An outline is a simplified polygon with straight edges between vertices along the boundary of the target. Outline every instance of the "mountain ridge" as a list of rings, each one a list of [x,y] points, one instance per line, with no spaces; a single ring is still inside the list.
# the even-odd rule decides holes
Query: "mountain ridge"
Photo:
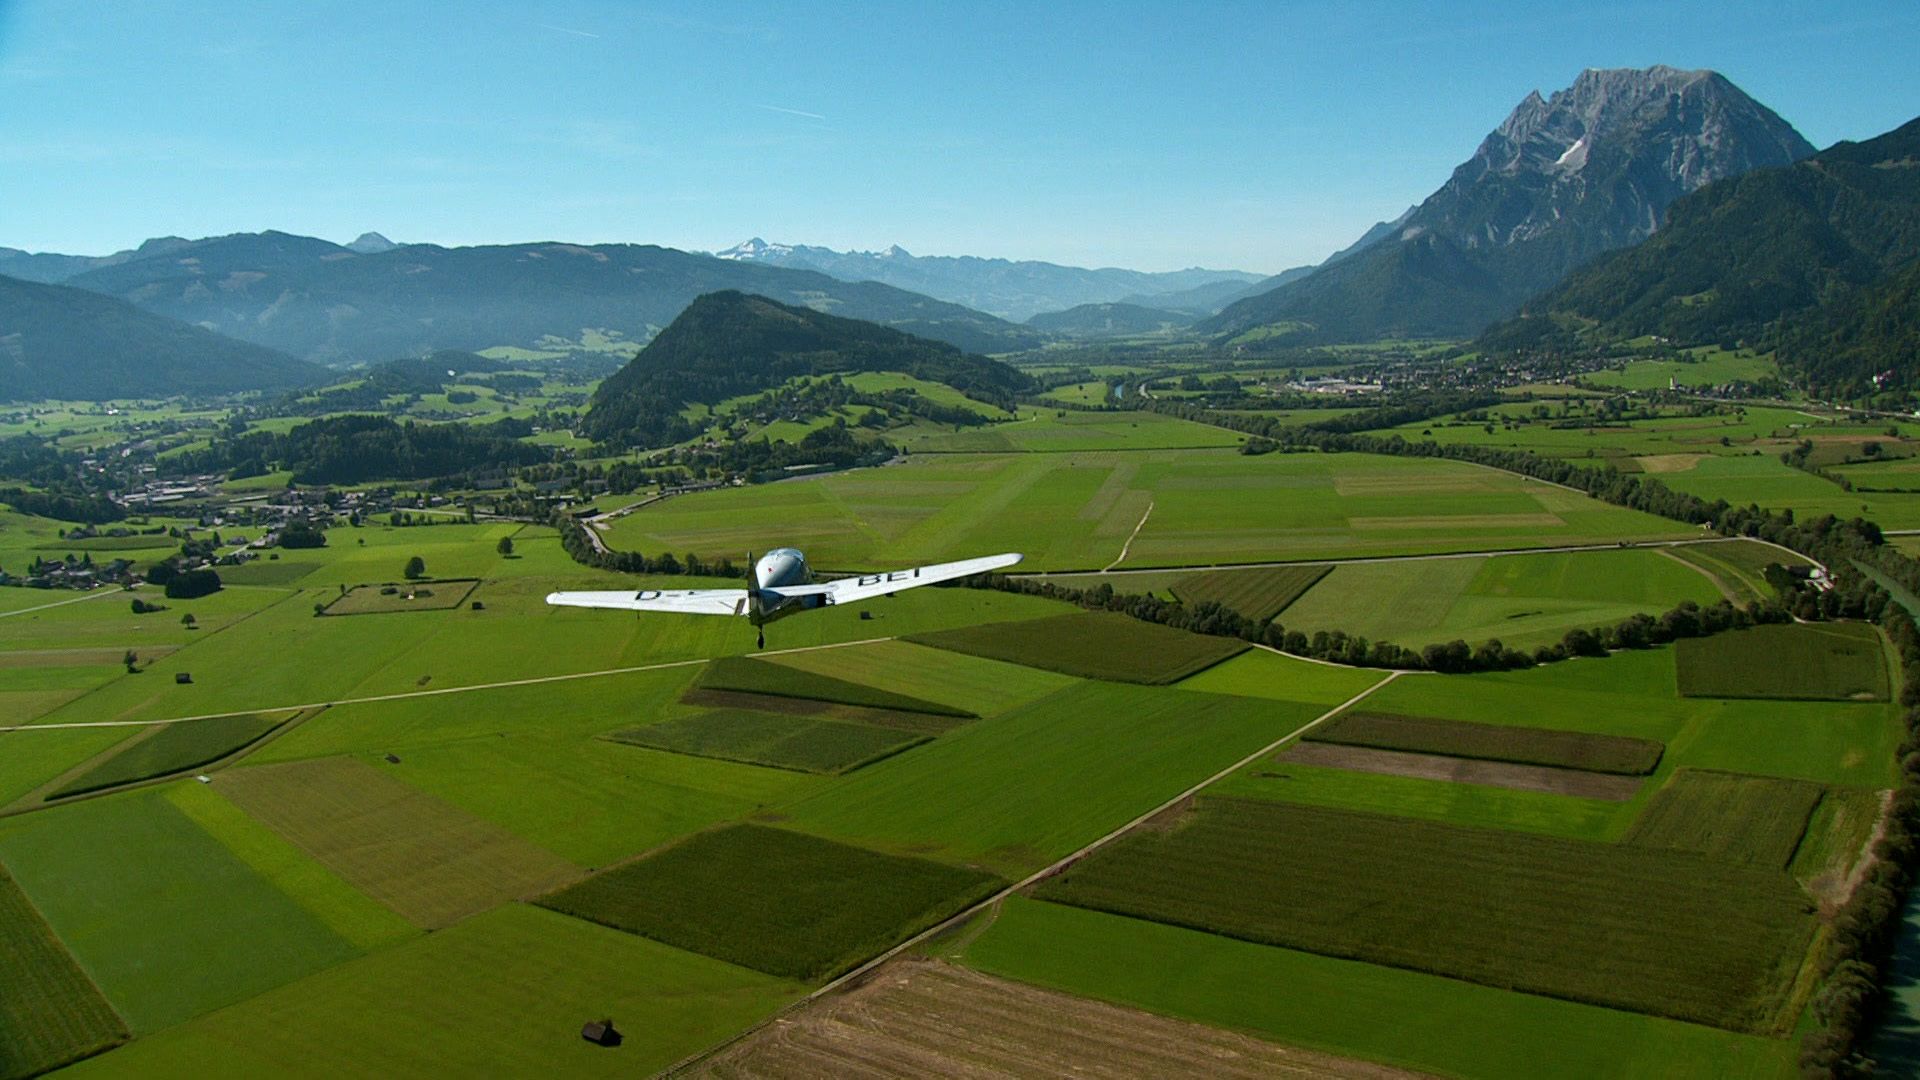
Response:
[[[1301,341],[1361,340],[1382,336],[1470,337],[1592,258],[1651,236],[1671,201],[1716,180],[1804,158],[1814,150],[1790,125],[1718,73],[1657,66],[1649,69],[1587,69],[1570,86],[1545,99],[1532,91],[1434,193],[1401,221],[1393,234],[1300,280],[1237,302],[1198,329],[1227,337],[1264,325],[1296,324]]]

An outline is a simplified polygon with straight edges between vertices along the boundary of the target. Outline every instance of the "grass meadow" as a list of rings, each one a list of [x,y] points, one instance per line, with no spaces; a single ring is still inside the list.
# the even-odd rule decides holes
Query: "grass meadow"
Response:
[[[1015,455],[917,455],[898,465],[671,498],[618,520],[607,538],[613,548],[739,558],[776,540],[801,548],[818,569],[847,570],[913,565],[1003,551],[1024,552],[1029,570],[1098,570],[1127,553],[1122,565],[1135,568],[1475,550],[1685,536],[1684,527],[1517,476],[1461,463],[1352,454],[1273,454],[1249,457],[1226,449]],[[767,522],[779,522],[778,537],[767,535]]]
[[[125,1026],[17,885],[0,868],[0,1076],[8,1080],[24,1080],[114,1046],[127,1038]]]
[[[420,1075],[424,1074],[629,1076],[656,1071],[760,1019],[802,993],[799,985],[526,904],[508,904],[448,929],[403,943],[135,1042],[76,1071],[77,1076],[200,1077],[212,1060],[236,1074]],[[580,1039],[582,1022],[611,1016],[628,1040],[612,1053]]]
[[[988,874],[919,859],[883,854],[798,833],[751,824],[700,833],[665,850],[596,874],[540,901],[549,908],[781,977],[808,982],[828,979],[991,891],[999,880]]]
[[[1738,1034],[1711,1027],[1464,982],[1411,970],[1332,958],[1106,913],[1013,896],[988,928],[964,949],[963,961],[981,970],[1043,986],[1235,1029],[1274,1040],[1435,1074],[1525,1080],[1545,1075],[1598,1077],[1623,1080],[1649,1076],[1783,1080],[1797,1075],[1793,1042]]]
[[[736,708],[717,709],[609,734],[606,738],[622,744],[811,773],[845,773],[923,742],[926,736],[876,726]]]
[[[1477,645],[1492,638],[1523,649],[1558,642],[1569,630],[1614,624],[1636,613],[1658,614],[1688,599],[1706,606],[1723,598],[1711,577],[1666,555],[1664,548],[1507,555],[1485,558],[1368,562],[1339,565],[1284,610],[1278,621],[1288,629],[1309,633],[1336,629],[1413,648],[1459,639]]]
[[[1697,639],[1687,639],[1676,644],[1678,687],[1686,697],[1883,701],[1889,696],[1887,664],[1879,632],[1869,624],[1773,624]]]
[[[341,758],[230,770],[217,779],[217,791],[348,882],[422,928],[438,929],[512,898],[552,887],[579,875],[576,866],[498,827],[463,812],[357,760]]]
[[[1171,583],[1171,591],[1183,603],[1196,606],[1208,602],[1217,603],[1258,622],[1269,622],[1333,570],[1329,565],[1305,565],[1218,571],[1180,576]]]
[[[273,715],[241,714],[150,729],[143,737],[131,740],[114,754],[50,792],[49,800],[110,788],[194,769],[225,758],[269,735],[289,718],[286,714]]]
[[[1249,645],[1236,639],[1200,635],[1145,622],[1113,612],[1083,612],[1002,625],[986,625],[917,636],[914,643],[1020,664],[1084,678],[1157,685],[1178,681],[1244,651]]]
[[[1802,892],[1788,875],[1636,846],[1589,843],[1246,800],[1207,798],[1176,829],[1138,832],[1076,864],[1038,889],[1041,898],[1284,946],[1754,1033],[1777,1034],[1788,990],[1813,928]]]

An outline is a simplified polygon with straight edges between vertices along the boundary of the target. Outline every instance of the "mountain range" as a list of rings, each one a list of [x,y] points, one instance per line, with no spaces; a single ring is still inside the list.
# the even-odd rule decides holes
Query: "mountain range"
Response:
[[[641,342],[674,319],[696,296],[717,290],[739,289],[901,328],[975,351],[992,352],[1028,348],[1041,340],[1034,332],[986,314],[875,282],[848,283],[817,272],[723,260],[656,246],[545,243],[451,248],[425,244],[382,246],[382,237],[362,237],[354,247],[272,231],[181,242],[150,242],[129,258],[114,257],[64,279],[67,285],[127,300],[141,308],[306,359],[331,364],[370,362],[442,349],[472,350],[501,345],[535,346],[550,338],[572,341],[589,332],[610,331]]]
[[[1716,72],[1659,68],[1587,70],[1570,87],[1544,99],[1536,92],[1528,96],[1441,188],[1396,222],[1376,227],[1374,240],[1298,279],[1231,304],[1197,329],[1227,337],[1265,326],[1272,336],[1303,342],[1348,341],[1384,337],[1470,337],[1595,256],[1640,242],[1655,233],[1668,206],[1677,198],[1728,177],[1804,159],[1814,150],[1790,125]]]
[[[1838,144],[1790,167],[1757,170],[1707,187],[1672,204],[1662,229],[1643,244],[1603,256],[1528,304],[1522,316],[1494,327],[1481,339],[1487,348],[1565,346],[1657,334],[1683,344],[1764,342],[1779,347],[1781,358],[1826,392],[1848,395],[1868,391],[1871,377],[1886,372],[1903,387],[1916,384],[1912,346],[1920,316],[1912,301],[1920,273],[1920,118],[1873,139]]]
[[[1023,321],[1041,313],[1059,311],[1085,304],[1122,301],[1153,307],[1155,297],[1208,288],[1230,293],[1263,280],[1262,275],[1242,271],[1193,268],[1162,273],[1115,268],[1090,269],[1043,262],[969,256],[915,256],[896,245],[880,252],[842,252],[819,246],[774,244],[757,237],[714,254],[719,259],[817,271],[845,281],[876,281],[963,305],[1013,321]]]

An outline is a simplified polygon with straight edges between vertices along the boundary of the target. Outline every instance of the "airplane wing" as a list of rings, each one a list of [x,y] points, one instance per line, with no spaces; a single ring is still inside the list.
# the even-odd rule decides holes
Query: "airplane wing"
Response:
[[[905,589],[963,578],[1011,566],[1021,561],[1022,555],[1016,552],[895,571],[850,577],[815,585],[770,589],[784,597],[823,595],[830,604],[853,603],[901,591]]]
[[[679,590],[641,590],[556,592],[548,594],[545,601],[548,605],[632,610],[639,611],[730,616],[748,614],[748,593],[744,587],[735,589]]]

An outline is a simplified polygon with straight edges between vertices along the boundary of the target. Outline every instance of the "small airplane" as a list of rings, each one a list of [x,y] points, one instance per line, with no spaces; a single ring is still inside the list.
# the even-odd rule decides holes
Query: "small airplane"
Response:
[[[849,577],[816,584],[802,552],[793,548],[778,548],[756,561],[749,557],[752,578],[746,589],[576,591],[551,593],[545,598],[548,605],[705,615],[746,616],[759,631],[758,647],[765,648],[765,624],[798,612],[871,599],[915,587],[954,580],[1011,566],[1023,560],[1020,553],[1008,553],[895,571]]]

